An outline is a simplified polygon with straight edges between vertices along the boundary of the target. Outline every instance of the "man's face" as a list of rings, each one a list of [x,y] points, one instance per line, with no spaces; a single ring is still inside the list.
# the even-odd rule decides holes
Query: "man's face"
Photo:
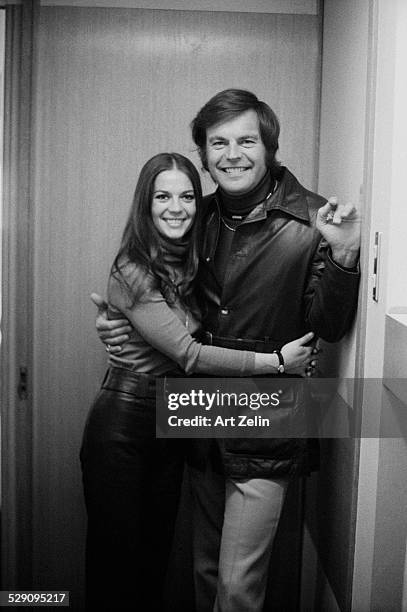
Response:
[[[255,187],[263,177],[266,171],[266,150],[261,138],[257,115],[254,110],[248,110],[232,120],[217,124],[207,130],[206,139],[206,150],[208,169],[213,180],[226,192],[232,195],[243,195]]]

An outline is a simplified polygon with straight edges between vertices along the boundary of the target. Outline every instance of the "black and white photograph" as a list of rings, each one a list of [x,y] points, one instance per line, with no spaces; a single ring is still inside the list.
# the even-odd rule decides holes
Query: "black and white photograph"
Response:
[[[1,479],[0,484],[0,607],[58,607],[82,612],[407,612],[407,202],[404,183],[407,159],[407,0],[4,0],[0,2],[0,298]]]

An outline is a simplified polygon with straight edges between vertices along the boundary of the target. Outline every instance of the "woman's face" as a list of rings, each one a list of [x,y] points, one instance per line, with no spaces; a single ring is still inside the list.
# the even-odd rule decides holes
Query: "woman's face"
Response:
[[[163,171],[156,177],[154,184],[151,210],[151,214],[154,225],[162,235],[170,239],[177,239],[181,238],[188,232],[192,225],[196,214],[196,206],[195,195],[191,181],[186,174],[176,168]]]

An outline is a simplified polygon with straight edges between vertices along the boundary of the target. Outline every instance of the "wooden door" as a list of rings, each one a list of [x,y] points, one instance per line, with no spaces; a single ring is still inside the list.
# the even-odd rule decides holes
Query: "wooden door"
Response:
[[[41,6],[37,12],[34,46],[34,75],[31,174],[32,236],[30,258],[33,267],[32,394],[32,479],[33,589],[70,589],[75,609],[81,606],[85,518],[78,453],[86,413],[105,369],[105,354],[94,332],[94,309],[89,300],[90,291],[104,292],[108,271],[120,238],[139,170],[146,159],[163,150],[183,152],[199,165],[188,127],[197,110],[216,92],[231,86],[252,90],[273,107],[282,122],[281,158],[309,188],[316,187],[316,172],[320,62],[319,16],[134,9]],[[210,180],[204,176],[206,192],[211,188]]]

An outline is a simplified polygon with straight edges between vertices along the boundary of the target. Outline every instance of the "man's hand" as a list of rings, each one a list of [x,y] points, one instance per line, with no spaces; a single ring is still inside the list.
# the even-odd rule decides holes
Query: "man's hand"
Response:
[[[357,264],[360,245],[360,229],[361,223],[360,216],[355,206],[351,203],[345,204],[338,204],[337,197],[330,197],[325,205],[318,210],[317,216],[316,227],[329,244],[331,248],[333,260],[338,264],[344,267],[351,268]]]
[[[106,346],[106,350],[111,354],[119,354],[122,348],[121,344],[127,340],[132,329],[127,319],[119,319],[109,320],[107,316],[107,304],[101,296],[93,292],[90,297],[94,304],[97,306],[96,327],[97,332],[100,339]]]

